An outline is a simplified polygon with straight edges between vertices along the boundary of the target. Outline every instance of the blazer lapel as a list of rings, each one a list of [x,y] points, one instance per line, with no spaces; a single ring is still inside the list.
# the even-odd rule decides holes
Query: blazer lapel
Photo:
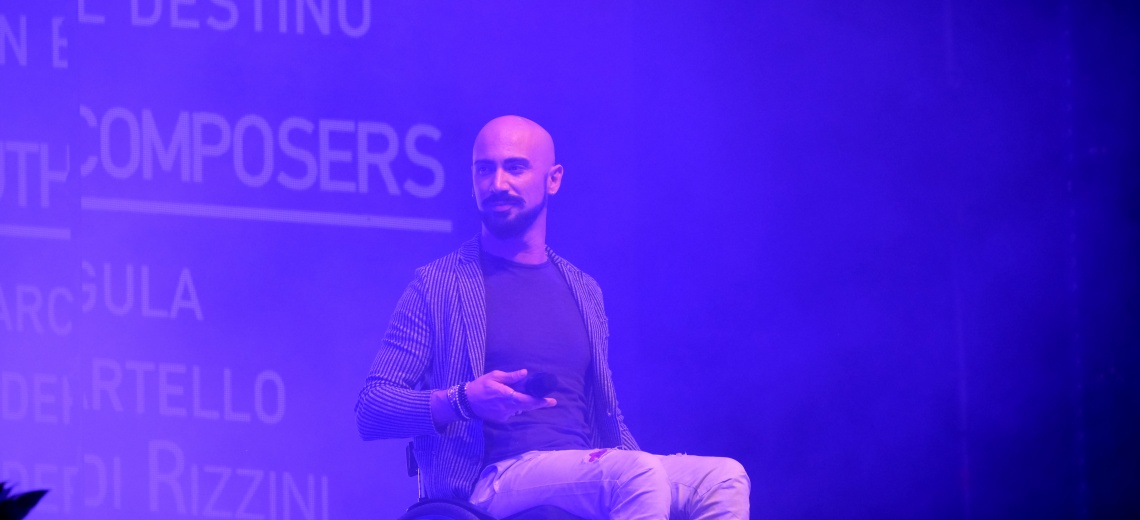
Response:
[[[567,282],[577,303],[591,341],[594,368],[599,368],[604,362],[604,353],[601,349],[605,334],[604,325],[605,316],[595,304],[594,300],[587,294],[587,290],[580,278],[580,273],[557,255],[547,246],[548,255],[558,268]]]
[[[461,247],[457,269],[460,300],[460,315],[465,335],[465,341],[473,377],[477,378],[484,373],[486,332],[486,306],[484,281],[479,260],[479,244],[477,238],[468,241]]]

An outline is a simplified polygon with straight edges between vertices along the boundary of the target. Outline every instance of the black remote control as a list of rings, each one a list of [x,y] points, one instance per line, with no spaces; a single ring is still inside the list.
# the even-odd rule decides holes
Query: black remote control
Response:
[[[522,380],[511,386],[517,391],[535,397],[546,397],[556,389],[558,384],[557,378],[554,374],[543,372],[530,373]]]

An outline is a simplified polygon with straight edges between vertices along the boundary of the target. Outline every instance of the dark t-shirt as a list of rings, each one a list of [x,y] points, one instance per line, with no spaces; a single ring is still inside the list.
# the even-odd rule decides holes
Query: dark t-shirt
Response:
[[[528,412],[501,423],[484,422],[486,465],[533,450],[588,449],[590,445],[584,393],[586,376],[591,360],[591,347],[583,319],[569,286],[557,268],[549,260],[539,265],[521,264],[483,253],[482,264],[486,290],[487,328],[485,370],[513,371],[526,368],[529,373],[547,372],[557,376],[557,385],[549,396],[557,400],[557,406]]]

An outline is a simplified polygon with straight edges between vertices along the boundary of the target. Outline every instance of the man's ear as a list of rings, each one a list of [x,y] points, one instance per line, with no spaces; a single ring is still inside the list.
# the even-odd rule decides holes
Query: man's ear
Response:
[[[550,196],[556,194],[560,189],[562,178],[564,172],[563,167],[559,164],[555,164],[550,170],[547,177],[547,192]]]

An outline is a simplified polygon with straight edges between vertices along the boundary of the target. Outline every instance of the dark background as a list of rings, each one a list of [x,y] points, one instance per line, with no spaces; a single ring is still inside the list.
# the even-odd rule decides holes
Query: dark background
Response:
[[[549,244],[598,280],[606,294],[615,378],[625,418],[645,450],[733,456],[750,471],[755,518],[1125,518],[1140,515],[1137,346],[1140,185],[1136,141],[1139,44],[1136,9],[1128,2],[699,2],[649,3],[372,1],[372,27],[365,37],[278,34],[273,3],[266,3],[265,32],[254,33],[246,17],[232,32],[130,26],[123,5],[89,0],[87,10],[106,14],[105,25],[75,25],[75,2],[5,2],[0,14],[29,16],[30,65],[0,67],[0,141],[39,141],[74,146],[64,208],[19,208],[13,198],[15,154],[3,154],[8,190],[0,195],[1,223],[71,226],[73,240],[56,242],[0,236],[0,288],[11,313],[15,284],[77,285],[85,279],[77,262],[147,265],[156,273],[190,267],[210,315],[201,324],[123,319],[75,310],[77,328],[64,338],[0,328],[0,367],[14,373],[56,372],[84,381],[92,358],[147,359],[232,368],[239,378],[271,366],[287,381],[289,411],[279,425],[231,425],[80,411],[66,430],[15,418],[3,424],[0,462],[67,464],[89,450],[121,453],[127,475],[122,508],[66,506],[58,491],[33,515],[102,518],[172,514],[166,494],[157,512],[147,502],[146,443],[163,438],[184,447],[189,461],[330,475],[332,518],[393,517],[415,498],[414,483],[402,473],[402,440],[365,444],[355,438],[351,406],[395,300],[417,266],[444,254],[477,231],[467,170],[471,140],[484,121],[507,112],[533,118],[551,131],[567,174],[551,207]],[[224,159],[209,164],[210,182],[185,187],[169,176],[148,184],[75,173],[96,135],[74,116],[77,102],[101,114],[110,106],[153,109],[168,130],[179,110],[218,112],[231,121],[254,112],[275,123],[288,116],[386,121],[400,133],[416,122],[435,125],[444,137],[423,146],[448,172],[443,192],[428,200],[242,188]],[[447,234],[99,213],[80,210],[80,199],[93,196],[448,218],[455,228]],[[38,42],[51,15],[66,16],[71,28],[69,69],[51,70]],[[217,8],[202,0],[186,11],[203,19]],[[244,490],[234,487],[221,500],[231,511]],[[61,487],[49,476],[22,486]]]

